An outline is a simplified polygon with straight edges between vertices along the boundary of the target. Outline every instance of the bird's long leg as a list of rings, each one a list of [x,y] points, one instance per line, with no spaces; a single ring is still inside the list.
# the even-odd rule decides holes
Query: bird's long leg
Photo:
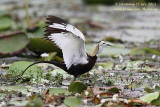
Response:
[[[74,75],[72,82],[75,82],[77,77],[75,76]]]

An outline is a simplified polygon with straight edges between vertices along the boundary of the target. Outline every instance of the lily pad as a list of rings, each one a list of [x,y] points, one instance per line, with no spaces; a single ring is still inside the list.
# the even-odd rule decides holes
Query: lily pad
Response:
[[[27,34],[29,38],[42,38],[44,34],[44,28],[42,27],[35,27],[28,29],[28,31],[26,31]]]
[[[130,53],[132,55],[138,55],[151,54],[160,55],[160,51],[155,50],[150,48],[134,48],[136,49],[132,49]]]
[[[39,38],[30,38],[30,42],[27,47],[32,51],[38,54],[41,54],[46,52],[47,53],[53,52],[57,52],[58,57],[59,56],[62,56],[62,52],[61,49],[60,49],[52,43],[46,40]]]
[[[10,34],[8,35],[0,36],[0,55],[12,55],[20,53],[27,45],[29,42],[29,40],[25,33],[21,32],[16,33]]]
[[[160,106],[160,94],[159,97],[156,99],[152,101],[151,100],[151,104],[153,104],[159,106]]]
[[[69,97],[65,98],[64,102],[67,106],[72,107],[80,107],[80,105],[82,102],[82,98],[78,97],[80,98],[72,97]]]
[[[106,92],[113,93],[119,93],[119,89],[115,87],[111,88]]]
[[[144,90],[149,93],[153,93],[155,91],[147,87],[145,87]]]
[[[159,97],[159,92],[153,92],[155,93],[151,93],[144,95],[146,96],[141,97],[140,99],[144,101],[144,102],[151,103],[151,102]]]
[[[28,66],[32,64],[32,62],[24,61],[20,61],[13,63],[9,68],[9,73],[11,73],[17,75],[22,73],[22,71],[24,71]],[[41,75],[42,71],[37,65],[35,65],[31,66],[24,74],[23,77],[38,77],[36,76]]]
[[[60,88],[50,88],[49,90],[49,94],[52,95],[59,95],[60,94],[69,95],[69,93],[66,89]]]
[[[98,63],[98,66],[102,66],[104,69],[108,70],[112,70],[113,66],[114,66],[113,62],[112,62],[108,61],[110,62],[104,63],[100,62],[102,63]]]
[[[85,90],[87,89],[86,85],[82,84],[84,83],[78,82],[72,82],[69,86],[68,88],[69,92],[80,93],[81,93]]]
[[[23,94],[27,94],[28,93],[27,89],[28,91],[28,88],[24,86],[1,86],[0,89],[2,90],[15,91],[22,92]]]
[[[0,31],[2,31],[6,30],[11,29],[14,22],[10,17],[6,16],[1,16],[0,19]]]
[[[43,107],[43,103],[42,99],[41,99],[37,97],[34,98],[27,103],[25,107]]]

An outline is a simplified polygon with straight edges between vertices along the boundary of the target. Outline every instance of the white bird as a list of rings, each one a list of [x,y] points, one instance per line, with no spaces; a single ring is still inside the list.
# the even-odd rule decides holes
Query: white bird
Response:
[[[46,24],[47,24],[44,37],[48,40],[55,43],[62,51],[63,55],[64,63],[53,61],[44,61],[36,62],[27,67],[23,72],[23,73],[31,66],[38,63],[48,63],[53,64],[58,67],[59,67],[68,73],[74,76],[75,78],[80,75],[90,71],[94,66],[96,62],[97,58],[97,55],[102,51],[105,46],[111,46],[103,41],[100,41],[97,45],[92,54],[90,55],[86,53],[85,44],[85,38],[81,31],[80,32],[77,28],[63,20],[63,19],[53,16],[49,16],[48,15]]]

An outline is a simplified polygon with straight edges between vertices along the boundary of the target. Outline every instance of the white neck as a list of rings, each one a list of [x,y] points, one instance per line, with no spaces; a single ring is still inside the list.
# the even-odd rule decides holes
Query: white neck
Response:
[[[102,51],[104,47],[100,46],[99,47],[98,51],[96,55],[100,54]]]

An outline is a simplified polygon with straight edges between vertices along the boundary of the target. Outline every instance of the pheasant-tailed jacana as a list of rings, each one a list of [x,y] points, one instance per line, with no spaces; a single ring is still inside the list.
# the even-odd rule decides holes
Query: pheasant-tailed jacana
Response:
[[[105,46],[111,46],[103,41],[100,41],[95,48],[92,54],[90,55],[86,53],[85,44],[85,38],[83,34],[76,28],[72,25],[68,23],[62,19],[54,16],[49,16],[48,15],[46,24],[47,24],[45,31],[45,38],[50,41],[55,43],[62,51],[63,55],[64,63],[53,61],[44,61],[36,62],[32,64],[25,69],[22,74],[30,67],[35,64],[40,63],[49,63],[54,65],[62,69],[68,73],[74,76],[75,79],[78,76],[90,71],[94,66],[96,62],[97,58],[97,55],[102,51]]]

